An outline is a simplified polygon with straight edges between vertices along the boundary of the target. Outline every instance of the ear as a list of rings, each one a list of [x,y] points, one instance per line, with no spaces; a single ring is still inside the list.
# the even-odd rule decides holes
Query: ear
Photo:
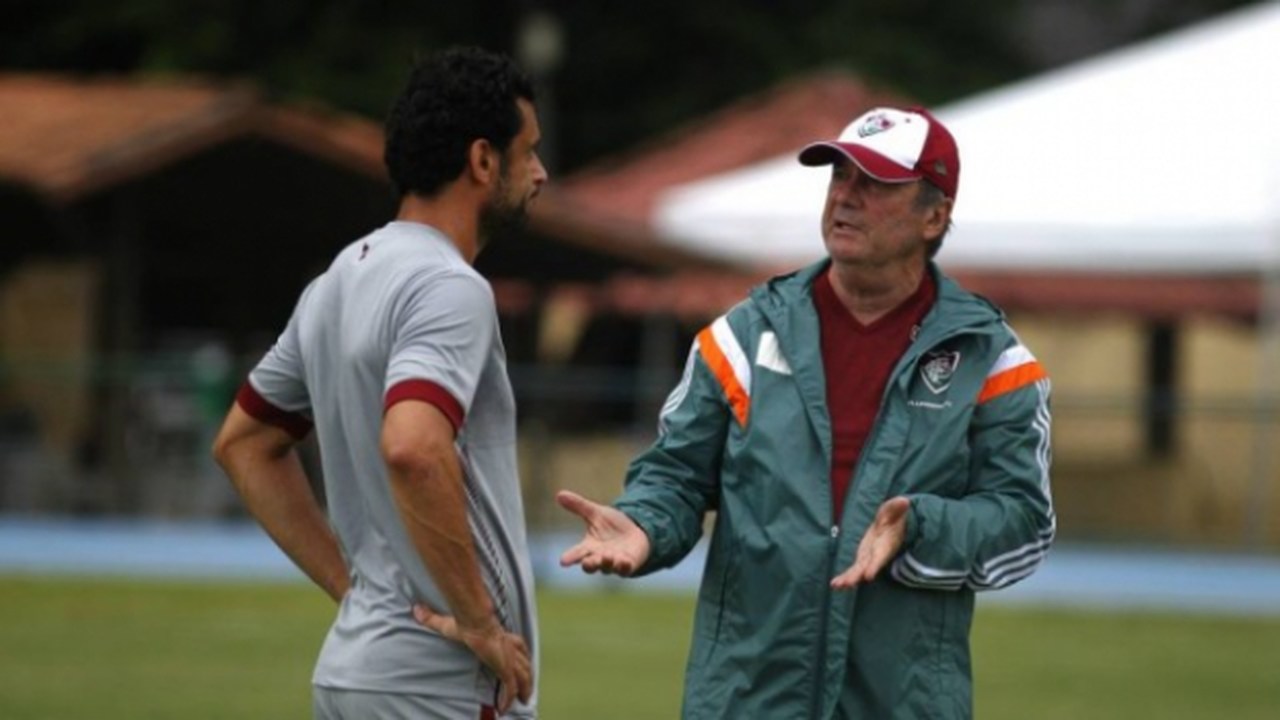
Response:
[[[923,226],[923,236],[928,241],[932,241],[941,237],[945,232],[948,226],[954,201],[949,198],[945,198],[940,202],[936,203],[925,211]]]
[[[471,143],[468,149],[468,173],[477,183],[486,186],[496,182],[501,174],[500,155],[487,139],[477,139]]]

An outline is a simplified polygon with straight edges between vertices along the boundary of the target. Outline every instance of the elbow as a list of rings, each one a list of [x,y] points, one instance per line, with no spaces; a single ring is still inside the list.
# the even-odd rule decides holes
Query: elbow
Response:
[[[248,438],[223,432],[218,435],[211,448],[211,455],[219,467],[230,476],[235,468],[245,463],[252,456],[274,456],[278,453],[262,451],[261,446],[253,442]]]
[[[430,473],[433,468],[438,466],[443,462],[446,452],[453,452],[452,446],[437,442],[399,442],[383,437],[381,451],[393,483],[406,482]]]
[[[297,443],[296,439],[283,429],[257,421],[234,408],[220,429],[210,448],[210,453],[219,466],[230,475],[235,470],[262,462],[274,461],[286,457]]]
[[[229,436],[224,432],[220,432],[213,442],[210,452],[216,463],[225,470],[229,467],[235,444]]]

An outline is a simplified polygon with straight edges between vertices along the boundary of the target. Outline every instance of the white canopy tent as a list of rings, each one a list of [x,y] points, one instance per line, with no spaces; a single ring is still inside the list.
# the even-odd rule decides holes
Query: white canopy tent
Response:
[[[954,229],[938,260],[949,269],[1202,273],[1257,272],[1280,261],[1280,22],[1280,2],[1268,2],[936,110],[959,141],[962,167]],[[671,189],[659,200],[654,220],[661,233],[687,248],[752,265],[795,264],[822,256],[819,221],[828,174],[823,170],[801,167],[791,154],[744,169]]]
[[[945,268],[972,272],[1077,273],[1118,277],[1253,276],[1264,289],[1260,310],[1261,366],[1246,537],[1255,544],[1265,538],[1266,509],[1276,463],[1271,440],[1278,410],[1280,351],[1280,0],[1248,7],[1201,24],[940,108],[935,112],[955,134],[961,153],[961,177],[953,228],[938,259]],[[740,171],[673,188],[656,205],[653,224],[672,241],[694,250],[757,267],[794,266],[823,256],[819,221],[829,173],[799,165],[793,153]]]

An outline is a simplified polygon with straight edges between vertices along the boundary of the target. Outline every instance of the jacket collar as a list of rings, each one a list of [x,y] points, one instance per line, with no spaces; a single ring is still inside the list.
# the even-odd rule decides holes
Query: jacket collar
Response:
[[[810,420],[819,431],[817,435],[829,459],[831,454],[828,410],[826,406],[825,375],[822,363],[819,322],[812,300],[812,290],[815,279],[830,266],[829,257],[786,275],[778,276],[753,289],[750,298],[778,337],[780,351],[791,368]],[[938,290],[936,302],[923,319],[917,336],[896,366],[892,377],[898,382],[906,382],[910,376],[909,370],[920,356],[946,339],[962,334],[995,332],[1003,321],[1004,314],[988,301],[962,288],[931,261],[927,269],[934,277]]]
[[[756,305],[780,337],[791,338],[793,331],[817,330],[817,320],[812,301],[813,282],[830,267],[829,257],[791,273],[775,277],[752,290],[751,296]],[[962,288],[930,260],[927,270],[933,275],[938,291],[935,303],[923,320],[918,340],[913,345],[931,345],[945,337],[972,328],[1003,321],[1005,314],[987,300]]]

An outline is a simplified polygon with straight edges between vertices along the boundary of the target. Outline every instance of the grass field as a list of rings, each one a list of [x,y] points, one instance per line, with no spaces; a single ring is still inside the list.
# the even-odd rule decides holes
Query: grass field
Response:
[[[318,592],[303,584],[249,584],[37,578],[0,575],[0,719],[17,720],[191,718],[309,718],[309,673],[333,607]],[[978,718],[1033,720],[1126,718],[1268,720],[1280,717],[1280,618],[1234,618],[1131,613],[1121,614],[986,608],[979,612],[974,641]],[[540,597],[543,633],[542,716],[551,720],[675,718],[693,600],[684,596],[545,593]]]

